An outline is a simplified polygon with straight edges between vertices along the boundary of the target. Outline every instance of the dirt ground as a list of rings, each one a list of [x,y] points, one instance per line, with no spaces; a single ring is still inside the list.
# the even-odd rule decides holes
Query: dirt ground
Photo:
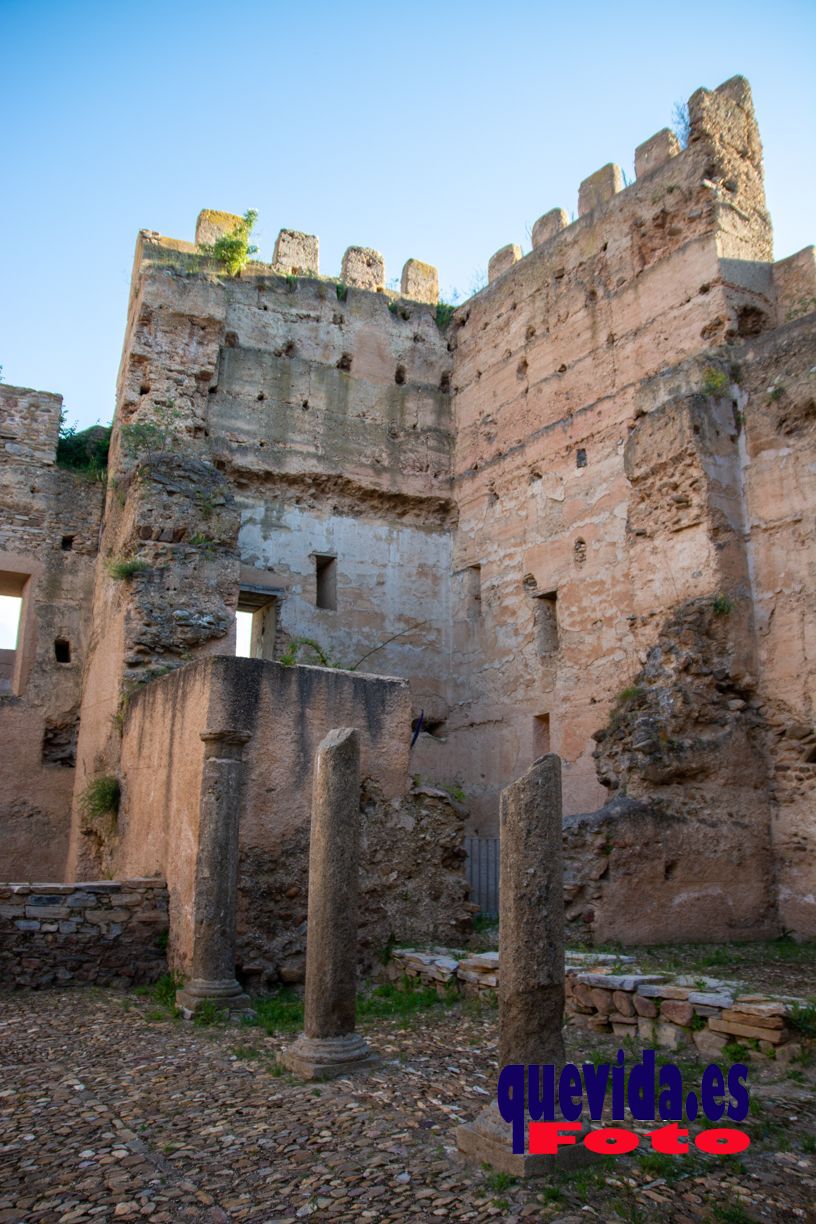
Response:
[[[156,1222],[185,1221],[411,1220],[674,1221],[816,1220],[816,1061],[808,1055],[787,1067],[764,1060],[751,1066],[751,1148],[737,1157],[655,1155],[645,1141],[632,1155],[612,1158],[590,1170],[523,1183],[463,1162],[454,1148],[454,1128],[477,1113],[494,1092],[497,1009],[477,1002],[427,1003],[414,1012],[361,1020],[360,1028],[383,1059],[377,1070],[357,1078],[307,1086],[284,1074],[276,1058],[291,1035],[259,1027],[195,1026],[177,1019],[153,997],[90,989],[0,994],[0,1222],[151,1219]],[[616,1051],[615,1040],[569,1029],[567,1042],[572,1059],[602,1059]],[[697,1081],[703,1063],[685,1055],[683,1077]]]

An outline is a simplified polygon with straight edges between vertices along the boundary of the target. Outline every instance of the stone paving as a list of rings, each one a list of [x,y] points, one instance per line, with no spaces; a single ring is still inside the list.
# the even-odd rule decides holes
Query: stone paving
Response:
[[[673,1222],[816,1219],[816,1184],[814,1074],[812,1066],[751,1068],[753,1147],[735,1162],[704,1156],[654,1158],[648,1148],[577,1176],[523,1184],[463,1164],[454,1149],[453,1128],[476,1114],[492,1092],[496,1042],[496,1009],[467,1001],[401,1018],[365,1022],[359,1027],[384,1060],[378,1069],[358,1078],[303,1085],[282,1072],[276,1058],[290,1037],[238,1026],[203,1028],[168,1018],[149,1000],[93,988],[0,995],[0,1222],[109,1220],[294,1222],[311,1216],[315,1221],[490,1220],[669,1220]],[[580,1058],[614,1050],[613,1039],[570,1031],[567,1053]]]

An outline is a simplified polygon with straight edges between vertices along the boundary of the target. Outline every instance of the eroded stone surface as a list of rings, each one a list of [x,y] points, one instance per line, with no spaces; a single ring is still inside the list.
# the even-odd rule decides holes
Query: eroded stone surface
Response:
[[[385,288],[385,268],[383,256],[378,252],[370,248],[358,247],[349,247],[344,254],[341,269],[341,281],[347,285],[369,290],[380,291]]]

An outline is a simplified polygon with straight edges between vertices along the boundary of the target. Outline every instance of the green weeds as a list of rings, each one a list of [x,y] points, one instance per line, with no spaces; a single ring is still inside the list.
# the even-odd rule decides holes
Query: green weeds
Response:
[[[257,219],[257,212],[249,209],[228,235],[223,235],[211,244],[199,244],[199,249],[202,253],[215,259],[220,262],[228,274],[233,277],[238,276],[253,255],[257,253],[258,247],[250,244],[251,233]]]
[[[143,560],[133,557],[111,558],[107,567],[109,575],[116,581],[127,581],[136,575],[147,571],[151,568],[149,564]]]
[[[723,371],[713,367],[707,367],[703,373],[702,386],[703,393],[709,397],[716,398],[723,396],[727,391],[729,384],[728,375]]]

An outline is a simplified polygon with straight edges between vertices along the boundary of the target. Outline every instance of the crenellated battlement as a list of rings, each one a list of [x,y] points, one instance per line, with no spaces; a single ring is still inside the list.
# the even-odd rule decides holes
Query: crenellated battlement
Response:
[[[435,306],[439,299],[438,271],[434,266],[413,258],[406,261],[401,274],[399,292],[387,288],[385,260],[381,253],[369,247],[351,246],[345,251],[338,276],[323,276],[320,271],[319,240],[317,236],[289,229],[281,229],[276,239],[271,263],[251,260],[241,274],[243,278],[273,274],[285,277],[295,276],[333,281],[341,289],[355,288],[382,294],[391,299],[402,299]],[[220,238],[233,233],[243,220],[239,215],[204,208],[197,218],[194,243],[166,237],[153,230],[140,230],[136,256],[137,269],[142,263],[169,264],[190,271],[209,269],[213,257],[203,248],[211,246]]]
[[[634,155],[635,179],[629,184],[620,166],[610,162],[587,177],[579,186],[576,212],[572,221],[562,207],[551,208],[532,226],[532,250],[525,255],[517,242],[503,246],[488,260],[488,287],[545,248],[556,258],[560,243],[570,243],[575,235],[599,237],[630,209],[640,212],[637,228],[650,224],[646,216],[650,210],[670,241],[663,244],[664,254],[705,233],[718,235],[721,257],[772,262],[771,229],[764,198],[761,143],[753,109],[750,87],[745,78],[736,75],[713,90],[699,88],[688,100],[688,138],[684,148],[673,131],[663,128],[636,147]],[[389,298],[436,305],[440,297],[437,268],[412,258],[402,268],[399,292],[388,289],[383,254],[364,246],[351,246],[344,252],[338,276],[320,274],[319,237],[291,229],[279,230],[271,262],[250,261],[241,276],[273,275],[330,279],[339,286],[384,294]],[[204,269],[210,257],[204,249],[242,224],[240,215],[204,208],[197,218],[194,243],[175,240],[144,229],[137,261],[177,263],[181,256],[186,270]]]
[[[673,131],[663,128],[635,149],[635,181],[627,184],[621,167],[611,162],[585,178],[578,189],[577,215],[571,223],[564,208],[553,208],[538,219],[532,228],[532,251],[525,256],[518,244],[508,244],[495,253],[488,262],[488,284],[493,283],[544,245],[554,250],[559,240],[571,241],[571,231],[610,227],[617,212],[650,204],[671,213],[672,236],[681,240],[698,236],[702,229],[721,230],[727,237],[722,254],[771,261],[771,230],[764,200],[761,145],[748,82],[738,75],[712,90],[698,89],[688,100],[689,130],[685,149]],[[678,192],[674,201],[666,201],[665,193]]]

